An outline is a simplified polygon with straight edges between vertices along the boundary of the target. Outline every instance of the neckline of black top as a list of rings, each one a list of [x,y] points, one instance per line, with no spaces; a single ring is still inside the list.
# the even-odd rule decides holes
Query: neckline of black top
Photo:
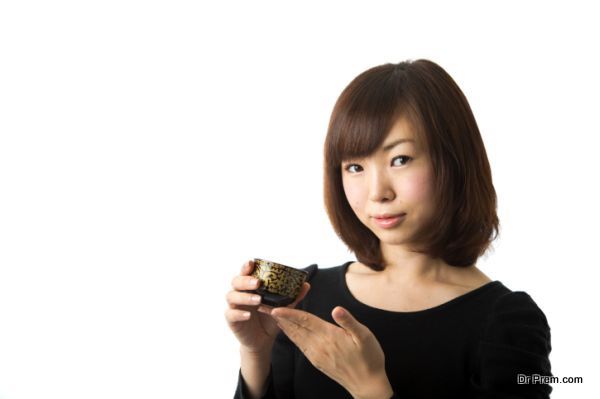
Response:
[[[358,307],[365,309],[371,312],[376,312],[389,315],[394,315],[417,316],[426,315],[448,309],[459,304],[464,302],[469,299],[473,299],[479,295],[497,286],[501,286],[503,284],[498,280],[491,281],[479,287],[439,305],[426,309],[415,311],[391,311],[370,306],[362,302],[355,298],[348,288],[345,275],[349,265],[356,261],[349,261],[344,263],[340,269],[340,282],[343,293],[348,299],[351,302]]]

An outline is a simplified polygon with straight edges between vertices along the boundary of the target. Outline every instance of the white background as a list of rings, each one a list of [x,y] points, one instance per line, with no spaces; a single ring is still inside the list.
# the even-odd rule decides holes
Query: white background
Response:
[[[597,313],[598,225],[598,94],[600,90],[597,12],[584,2],[429,2],[425,1],[309,2],[85,1],[17,1],[0,2],[0,399],[59,398],[232,398],[239,368],[238,345],[224,320],[225,295],[244,261],[259,256],[300,267],[315,263],[327,268],[355,258],[332,232],[322,203],[322,151],[329,115],[340,92],[358,73],[379,64],[426,57],[442,66],[456,80],[470,102],[485,142],[498,196],[502,231],[493,251],[477,263],[484,272],[513,290],[526,290],[546,313],[552,329],[552,371],[555,376],[583,376],[584,384],[554,385],[553,398],[589,397],[598,374],[598,327],[591,323]]]

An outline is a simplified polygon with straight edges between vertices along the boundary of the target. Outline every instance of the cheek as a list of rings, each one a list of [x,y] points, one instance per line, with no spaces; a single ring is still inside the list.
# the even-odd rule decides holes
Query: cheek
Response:
[[[406,197],[412,201],[423,201],[427,199],[431,196],[432,190],[429,177],[425,174],[417,174],[406,180],[403,189],[403,193]]]
[[[350,185],[344,184],[344,191],[347,199],[352,209],[357,210],[363,202],[363,193],[358,185]]]

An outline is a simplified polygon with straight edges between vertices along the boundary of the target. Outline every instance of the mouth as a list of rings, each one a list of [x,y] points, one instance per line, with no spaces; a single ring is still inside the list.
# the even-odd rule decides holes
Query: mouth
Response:
[[[389,213],[385,213],[383,214],[372,216],[373,218],[378,219],[384,220],[387,219],[391,219],[405,215],[407,213],[401,213],[393,214]]]
[[[401,213],[399,214],[384,214],[374,217],[375,223],[377,225],[381,228],[387,229],[391,229],[399,225],[405,218],[406,213]]]

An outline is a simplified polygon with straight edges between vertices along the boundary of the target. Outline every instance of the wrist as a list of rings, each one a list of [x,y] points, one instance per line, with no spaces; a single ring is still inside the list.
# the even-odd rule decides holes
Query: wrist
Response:
[[[356,393],[352,393],[353,399],[390,399],[394,394],[393,389],[384,371],[383,373],[375,376],[367,381],[358,388],[360,388]]]
[[[256,350],[247,348],[242,346],[240,349],[241,364],[240,369],[242,379],[246,388],[247,396],[250,398],[262,398],[268,388],[269,383],[268,378],[271,366],[271,351],[266,349]]]
[[[243,346],[240,346],[240,354],[243,356],[253,358],[260,358],[269,357],[271,356],[272,348],[273,345],[268,345],[267,347],[260,349],[253,349],[247,348]]]

